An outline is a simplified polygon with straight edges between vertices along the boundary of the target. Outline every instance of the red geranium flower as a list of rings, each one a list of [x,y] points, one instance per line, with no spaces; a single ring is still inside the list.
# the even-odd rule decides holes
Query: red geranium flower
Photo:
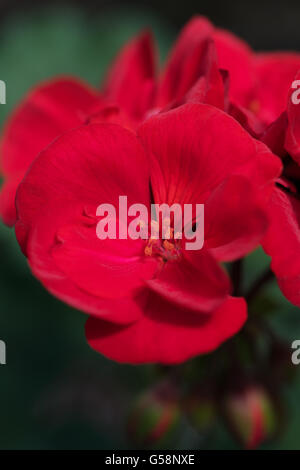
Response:
[[[215,27],[205,18],[197,16],[188,23],[183,30],[174,48],[162,77],[158,93],[158,104],[166,105],[171,101],[183,97],[188,91],[199,79],[199,72],[203,63],[203,56],[207,41],[212,40],[216,48],[218,68],[229,72],[229,97],[231,104],[229,111],[237,119],[247,123],[252,132],[257,135],[276,119],[285,109],[291,83],[300,68],[300,54],[293,52],[256,53],[242,40],[230,32]]]
[[[249,70],[244,68],[244,64],[240,66],[240,80],[249,83],[250,76],[252,84],[245,93],[241,93],[241,99],[233,97],[232,103],[231,114],[249,131],[256,136],[260,136],[265,131],[266,127],[276,120],[285,110],[291,84],[300,67],[300,54],[288,52],[273,52],[271,53],[251,53],[248,58],[251,72],[249,76]],[[241,57],[245,57],[243,53]]]
[[[39,86],[28,95],[13,114],[6,125],[2,141],[2,172],[5,183],[0,195],[0,213],[6,225],[15,225],[15,195],[16,189],[32,161],[42,149],[64,132],[80,125],[89,120],[93,122],[118,122],[130,128],[134,128],[151,114],[177,106],[186,102],[208,103],[230,112],[241,124],[255,136],[260,135],[266,125],[273,121],[283,111],[290,83],[300,66],[300,55],[287,53],[254,54],[246,43],[229,32],[215,28],[207,19],[199,16],[194,18],[185,26],[173,48],[164,70],[158,80],[155,47],[150,33],[143,33],[125,45],[110,70],[104,82],[101,93],[72,78],[55,79]],[[230,106],[227,98],[228,82],[231,86],[229,90]],[[230,78],[225,74],[224,70],[229,72]]]
[[[237,119],[247,123],[252,132],[257,135],[268,125],[278,118],[285,109],[291,83],[300,68],[300,54],[295,52],[284,52],[256,53],[242,40],[230,32],[213,27],[207,20],[201,17],[195,17],[186,27],[186,36],[189,41],[189,50],[191,47],[192,37],[194,42],[202,36],[213,38],[218,58],[218,67],[228,71],[230,83],[229,94],[231,105],[230,113]]]
[[[161,110],[173,107],[185,101],[208,102],[222,108],[224,104],[224,94],[223,79],[217,67],[215,51],[206,34],[210,28],[206,20],[200,19],[188,24],[180,36],[174,48],[160,84],[157,82],[155,49],[151,35],[147,33],[143,33],[125,45],[110,70],[104,82],[101,93],[85,84],[72,78],[60,78],[41,84],[29,93],[7,122],[2,140],[2,172],[5,182],[0,197],[0,213],[6,225],[14,225],[16,216],[15,211],[15,192],[27,169],[38,153],[60,135],[66,131],[88,122],[116,122],[133,129],[148,116]],[[195,89],[191,88],[199,78],[199,84]]]
[[[34,274],[50,292],[70,304],[90,314],[86,329],[87,338],[92,347],[114,360],[133,363],[153,362],[178,363],[198,354],[211,351],[241,328],[246,318],[246,305],[243,299],[230,297],[230,282],[218,262],[236,260],[257,246],[268,225],[263,208],[280,170],[280,163],[263,144],[250,137],[234,119],[210,105],[187,104],[171,111],[150,117],[138,130],[138,136],[116,124],[88,124],[63,135],[42,152],[35,160],[20,186],[17,195],[18,220],[16,226],[17,237]],[[96,235],[96,210],[100,203],[110,203],[117,207],[120,194],[127,194],[129,203],[142,203],[149,207],[152,193],[155,202],[168,204],[205,203],[205,241],[202,251],[186,251],[179,240],[159,241],[159,250],[149,249],[149,240],[99,240]]]

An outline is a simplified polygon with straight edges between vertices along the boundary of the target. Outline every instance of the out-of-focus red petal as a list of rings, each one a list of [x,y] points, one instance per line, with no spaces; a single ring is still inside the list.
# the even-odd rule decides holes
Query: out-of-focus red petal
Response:
[[[212,40],[207,40],[206,47],[200,66],[199,73],[200,78],[196,82],[194,86],[188,91],[184,99],[184,102],[199,103],[205,103],[210,104],[224,110],[227,97],[226,96],[227,91],[225,83],[226,79],[223,75],[219,67],[215,45]]]
[[[221,29],[215,29],[215,30],[212,36],[215,42],[216,46],[219,63],[219,68],[229,71],[230,89],[230,98],[242,106],[247,107],[252,95],[255,79],[252,61],[253,52],[245,42],[236,36],[229,32]]]
[[[282,160],[271,152],[271,151],[263,142],[253,139],[256,147],[256,151],[252,159],[248,160],[243,166],[234,172],[234,173],[249,179],[254,186],[258,189],[257,194],[258,198],[263,202],[268,200],[272,191],[273,191],[275,180],[281,175],[282,169]]]
[[[1,189],[0,196],[0,212],[3,222],[8,226],[12,226],[15,224],[16,218],[15,197],[18,186],[22,179],[22,176],[17,176],[9,178],[5,181]]]
[[[295,89],[290,86],[290,89],[287,106],[287,117],[288,123],[286,132],[285,137],[285,147],[287,151],[296,162],[300,165],[300,109],[299,104],[294,99],[293,93],[295,92]],[[297,80],[300,84],[300,71],[295,77],[295,81]],[[300,68],[300,57],[299,59],[299,70]],[[297,88],[299,89],[299,85]]]
[[[294,53],[283,53],[261,53],[255,55],[254,66],[257,82],[257,86],[255,94],[255,100],[257,103],[257,114],[267,125],[276,120],[280,115],[286,109],[289,92],[293,81],[300,67],[300,54]]]
[[[285,156],[287,152],[285,146],[285,138],[288,125],[287,113],[283,112],[276,121],[269,125],[262,135],[260,139],[264,143],[277,155],[281,157]]]
[[[229,106],[229,114],[235,118],[242,126],[245,129],[254,137],[257,138],[263,133],[265,129],[265,125],[263,125],[256,115],[250,110],[233,102],[231,102]]]
[[[100,109],[94,110],[87,119],[87,123],[104,123],[118,124],[130,130],[134,130],[138,124],[135,120],[131,119],[129,115],[122,109],[116,106],[112,105],[103,105],[102,103]]]
[[[263,242],[263,246],[265,250],[272,258],[271,266],[277,277],[280,288],[286,297],[295,305],[300,306],[300,210],[300,204],[299,200],[295,198],[293,194],[278,188],[273,192],[269,207],[270,227]]]
[[[205,18],[200,16],[196,16],[187,23],[180,34],[171,52],[164,71],[158,91],[157,103],[156,104],[159,108],[167,106],[174,101],[181,101],[190,88],[192,87],[200,76],[201,66],[202,60],[206,45],[206,40],[210,37],[213,30],[212,24]]]
[[[156,65],[155,66],[156,55],[152,37],[150,33],[144,32],[126,44],[117,57],[110,70],[105,80],[103,88],[103,93],[106,99],[119,106],[127,112],[131,118],[138,120],[142,119],[147,111],[153,107],[153,98],[154,100]]]

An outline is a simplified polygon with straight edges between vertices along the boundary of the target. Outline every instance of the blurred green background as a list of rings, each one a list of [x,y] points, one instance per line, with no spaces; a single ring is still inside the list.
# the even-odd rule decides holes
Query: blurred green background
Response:
[[[137,396],[153,382],[156,372],[153,366],[122,366],[107,360],[89,348],[84,337],[85,316],[61,303],[46,292],[32,276],[15,240],[13,231],[0,225],[0,338],[7,344],[7,365],[0,365],[0,449],[130,449],[132,445],[126,435],[125,424],[128,410]],[[112,8],[97,8],[93,13],[77,6],[56,6],[39,8],[21,9],[15,1],[14,10],[4,10],[0,20],[0,79],[5,81],[7,86],[7,104],[0,107],[1,124],[26,91],[41,80],[60,74],[74,74],[98,86],[109,63],[123,42],[145,26],[153,29],[160,47],[161,59],[165,57],[182,21],[192,13],[202,12],[200,6],[194,11],[187,10],[184,15],[162,13],[156,8],[117,5]],[[199,436],[183,418],[180,428],[169,444],[169,449],[232,449],[238,447],[220,421],[209,437]],[[300,408],[297,403],[300,392],[300,365],[294,381],[284,392],[287,414],[286,426],[279,439],[262,447],[280,449],[300,449]],[[269,285],[266,295],[274,302],[275,312],[268,320],[279,334],[289,342],[300,337],[300,311],[286,301],[274,283]],[[245,284],[249,285],[270,261],[259,249],[247,259]],[[280,40],[283,46],[292,47],[291,31],[275,34],[271,26],[277,24],[272,16],[270,29],[277,40],[266,40],[266,48],[278,47]],[[252,44],[260,46],[265,38],[262,25],[253,36]],[[251,43],[251,34],[254,30],[254,19],[250,19],[244,35]],[[234,16],[231,24],[240,24],[234,31],[242,35],[246,19],[241,25]],[[217,22],[222,26],[222,16],[216,5]],[[223,26],[231,26],[226,12]],[[295,45],[300,45],[300,34]],[[206,2],[202,11],[206,12]]]

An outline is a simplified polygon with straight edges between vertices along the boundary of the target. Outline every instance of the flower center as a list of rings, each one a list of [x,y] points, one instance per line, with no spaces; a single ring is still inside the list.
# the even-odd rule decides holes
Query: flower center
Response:
[[[159,227],[157,221],[153,220],[151,222],[151,236],[149,239],[144,251],[146,256],[152,256],[160,258],[161,261],[166,262],[172,260],[177,260],[181,255],[181,234],[177,233],[174,236],[174,230],[167,224],[163,224],[162,231],[162,238],[159,237]]]

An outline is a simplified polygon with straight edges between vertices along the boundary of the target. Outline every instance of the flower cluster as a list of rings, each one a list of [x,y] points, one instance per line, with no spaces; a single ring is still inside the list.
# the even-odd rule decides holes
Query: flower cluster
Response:
[[[224,267],[224,263],[237,261],[261,244],[272,259],[272,267],[282,291],[291,302],[300,306],[300,183],[300,109],[291,99],[293,81],[299,77],[300,54],[288,53],[255,54],[243,41],[226,31],[217,29],[204,17],[195,17],[183,28],[162,71],[157,70],[155,47],[151,33],[143,33],[126,44],[111,67],[99,91],[73,78],[63,77],[41,84],[28,94],[7,122],[1,142],[2,171],[5,180],[0,197],[0,211],[5,224],[15,225],[16,236],[34,274],[52,294],[89,315],[86,327],[87,340],[92,347],[109,358],[120,362],[177,364],[200,354],[211,352],[241,329],[247,319],[247,305]],[[97,207],[101,204],[117,205],[121,195],[126,195],[129,204],[141,204],[150,209],[151,204],[205,204],[204,244],[200,251],[187,251],[183,243],[170,235],[170,239],[99,239],[95,233],[98,222]],[[196,223],[191,215],[190,226]]]

